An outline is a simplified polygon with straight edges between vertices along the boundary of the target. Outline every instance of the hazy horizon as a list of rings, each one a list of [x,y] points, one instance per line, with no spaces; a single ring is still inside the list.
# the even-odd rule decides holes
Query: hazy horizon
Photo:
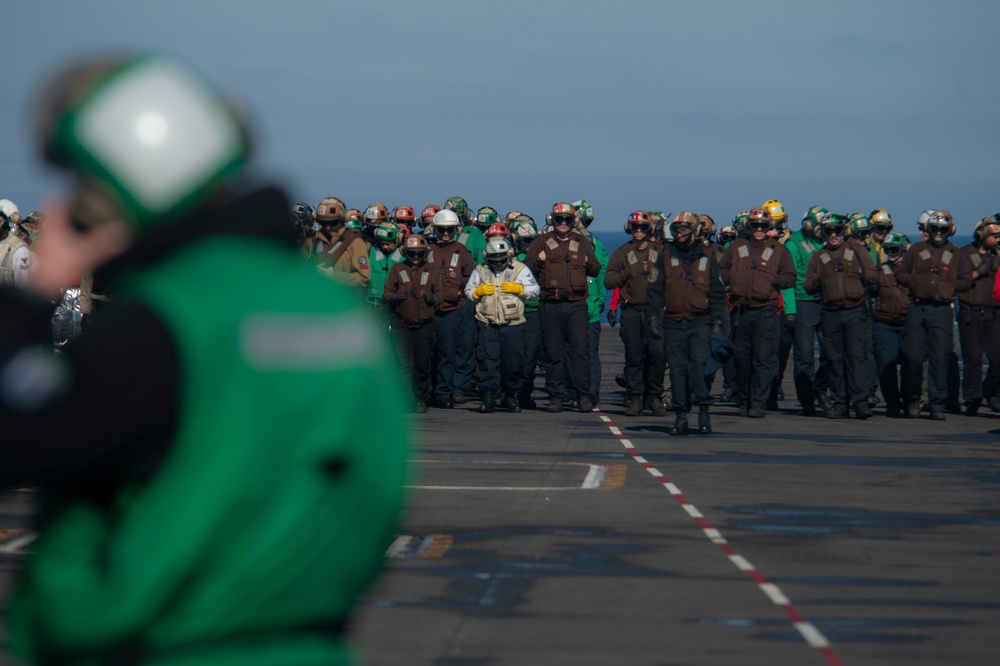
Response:
[[[951,210],[961,233],[968,234],[979,218],[1000,211],[996,195],[1000,55],[994,45],[1000,4],[983,0],[810,3],[786,2],[523,1],[505,3],[290,0],[286,2],[76,2],[9,0],[3,12],[8,28],[26,43],[11,42],[1,66],[5,84],[0,91],[0,194],[30,211],[60,182],[53,172],[42,167],[31,137],[31,101],[48,73],[83,54],[155,49],[171,51],[194,63],[225,91],[244,103],[256,129],[259,177],[285,183],[291,198],[313,204],[331,194],[360,209],[372,202],[419,207],[460,194],[475,208],[522,209],[540,220],[554,201],[586,198],[596,208],[595,230],[618,230],[632,209],[689,210],[711,214],[721,225],[739,211],[775,197],[786,206],[793,229],[811,204],[846,212],[887,208],[902,228],[911,229],[923,208]]]

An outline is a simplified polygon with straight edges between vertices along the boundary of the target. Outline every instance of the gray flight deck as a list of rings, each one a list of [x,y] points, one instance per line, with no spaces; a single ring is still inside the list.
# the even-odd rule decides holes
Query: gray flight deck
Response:
[[[617,331],[605,326],[602,338],[603,383],[598,413],[477,413],[478,402],[413,417],[420,440],[414,455],[413,488],[400,537],[393,545],[386,575],[362,605],[352,635],[370,665],[427,664],[439,666],[668,664],[677,666],[999,664],[1000,650],[993,641],[1000,631],[1000,415],[950,416],[945,422],[885,418],[880,407],[869,421],[798,417],[788,369],[781,412],[759,419],[739,419],[734,403],[714,408],[715,435],[668,437],[673,416],[625,418],[615,377],[624,357]],[[540,377],[536,396],[544,407]]]
[[[604,328],[602,341],[603,381],[598,412],[583,414],[573,411],[478,414],[478,402],[411,417],[418,437],[407,511],[383,578],[363,601],[350,635],[370,666],[421,664],[440,666],[669,664],[674,666],[999,664],[1000,650],[993,641],[1000,631],[1000,416],[988,411],[976,418],[950,415],[945,422],[885,418],[880,407],[871,421],[798,417],[788,372],[781,412],[756,420],[738,418],[734,403],[714,408],[715,435],[669,437],[673,416],[625,418],[614,377],[624,358],[616,329]],[[0,495],[0,591],[5,593],[29,543],[30,493],[9,491]],[[535,398],[545,405],[539,377]]]

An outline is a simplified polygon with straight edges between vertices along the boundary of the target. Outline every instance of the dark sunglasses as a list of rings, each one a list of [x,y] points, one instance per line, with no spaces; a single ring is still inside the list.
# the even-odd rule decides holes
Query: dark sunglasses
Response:
[[[844,233],[844,226],[824,226],[822,229],[822,233],[827,236],[842,236]]]

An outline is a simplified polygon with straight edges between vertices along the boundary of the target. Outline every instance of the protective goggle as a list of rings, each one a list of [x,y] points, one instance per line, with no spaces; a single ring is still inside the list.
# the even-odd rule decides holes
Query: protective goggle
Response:
[[[428,254],[429,250],[422,248],[409,248],[404,250],[404,254],[409,258],[414,259],[421,259],[425,258]]]
[[[935,235],[939,234],[946,235],[950,232],[950,225],[944,224],[934,224],[928,223],[926,226],[927,233],[930,235]]]
[[[725,243],[731,242],[737,239],[737,234],[725,233],[727,234],[719,234],[719,238],[720,242]]]
[[[866,229],[854,230],[853,235],[860,239],[864,239],[869,237],[873,229],[868,228]]]
[[[674,235],[691,235],[693,227],[690,223],[672,223],[671,226],[671,230]],[[765,229],[768,227],[765,225]]]
[[[844,234],[845,227],[841,225],[831,225],[827,226],[822,226],[822,233],[827,236],[843,236]]]
[[[554,226],[559,225],[572,225],[575,220],[574,216],[566,215],[552,215],[552,222]]]
[[[651,224],[643,222],[629,222],[632,233],[639,232],[648,234],[651,229]]]
[[[894,256],[902,254],[904,252],[904,248],[899,246],[884,246],[883,249],[887,256]]]
[[[457,226],[436,226],[436,230],[439,235],[453,235],[457,233]]]
[[[880,234],[885,234],[890,232],[893,228],[893,224],[891,222],[885,223],[881,223],[877,222],[873,224],[874,231]]]
[[[770,224],[766,222],[752,221],[747,224],[748,228],[754,231],[767,231],[771,228]]]

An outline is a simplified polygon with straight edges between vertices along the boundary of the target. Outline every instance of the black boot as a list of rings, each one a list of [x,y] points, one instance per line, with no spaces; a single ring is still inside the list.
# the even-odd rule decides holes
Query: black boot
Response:
[[[670,431],[670,435],[688,435],[688,424],[686,411],[677,409],[675,422]]]
[[[482,413],[492,413],[495,411],[496,401],[495,391],[484,390],[482,397],[482,404],[478,410]]]
[[[709,405],[699,405],[698,422],[698,434],[709,434],[712,432],[711,423],[709,412]]]

